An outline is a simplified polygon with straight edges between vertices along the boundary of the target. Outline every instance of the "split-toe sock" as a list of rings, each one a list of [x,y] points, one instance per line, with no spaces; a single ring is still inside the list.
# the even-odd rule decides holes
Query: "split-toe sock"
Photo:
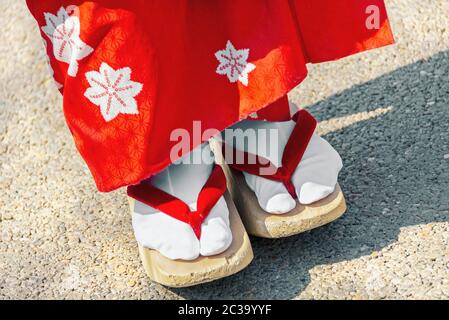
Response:
[[[232,241],[232,233],[230,227],[229,212],[225,199],[221,197],[202,224],[200,240],[198,239],[190,225],[174,218],[136,200],[132,220],[135,235],[139,244],[147,248],[156,250],[169,259],[193,260],[201,256],[209,256],[218,254],[225,251],[230,245]],[[171,165],[162,172],[143,183],[150,183],[154,186],[187,203],[192,211],[196,210],[198,195],[210,176],[214,165],[213,160],[213,155],[208,144],[204,144],[195,149],[188,155],[184,156],[179,163]],[[194,160],[202,159],[199,164],[193,164]]]
[[[326,141],[314,133],[304,154],[291,179],[300,203],[307,205],[325,198],[335,190],[339,173],[342,168],[342,160],[334,148]],[[240,151],[256,154],[268,160],[277,167],[282,166],[282,156],[286,145],[295,126],[295,121],[275,122],[245,120],[238,123],[228,130],[233,130],[231,135],[224,133],[225,143]],[[283,183],[271,180],[258,176],[243,172],[246,181],[249,187],[255,194],[262,209],[269,213],[276,214],[284,214],[295,208],[296,201],[287,190]],[[242,135],[241,140],[238,135]]]

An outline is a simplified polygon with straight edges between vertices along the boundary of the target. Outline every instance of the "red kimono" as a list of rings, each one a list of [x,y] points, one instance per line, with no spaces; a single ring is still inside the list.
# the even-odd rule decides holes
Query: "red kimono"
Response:
[[[222,130],[247,117],[282,119],[288,107],[285,95],[307,76],[306,64],[333,60],[362,51],[391,44],[393,39],[383,0],[104,0],[27,0],[28,6],[38,23],[46,45],[55,80],[63,94],[64,113],[78,149],[88,165],[100,191],[110,191],[120,187],[135,184],[162,170],[172,162],[170,151],[177,142],[171,135],[174,130],[183,129],[193,136],[193,121],[201,121],[201,130],[212,129]],[[189,150],[202,142],[193,140]]]

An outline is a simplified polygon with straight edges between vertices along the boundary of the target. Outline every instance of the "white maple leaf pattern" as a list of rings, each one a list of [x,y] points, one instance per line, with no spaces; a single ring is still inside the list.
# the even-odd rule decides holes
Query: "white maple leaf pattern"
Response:
[[[249,118],[256,119],[258,118],[258,116],[257,112],[253,112],[252,114],[251,112],[248,116]]]
[[[58,90],[63,88],[63,85],[58,82],[54,77],[54,70],[51,65],[51,62],[47,54],[45,54],[47,65],[51,76],[54,80],[55,84]],[[43,41],[45,49],[47,49],[47,43],[44,39]]]
[[[131,81],[131,68],[127,67],[115,70],[106,63],[102,63],[99,72],[95,71],[91,71],[86,73],[87,80],[91,86],[85,91],[84,96],[90,100],[94,104],[100,107],[101,113],[104,119],[108,122],[114,119],[120,114],[139,114],[138,107],[135,97],[141,92],[143,85],[137,82]]]
[[[234,82],[240,81],[243,85],[248,86],[248,74],[253,71],[257,67],[253,64],[247,62],[249,55],[249,49],[241,49],[237,50],[230,41],[228,41],[224,50],[220,50],[215,53],[215,55],[218,60],[220,64],[217,68],[216,73],[222,75],[226,75],[231,83],[236,83]]]
[[[46,25],[42,27],[42,30],[52,42],[53,46],[53,52],[56,59],[69,64],[68,73],[69,76],[74,77],[77,75],[79,65],[78,62],[93,52],[93,48],[83,42],[80,38],[80,21],[78,16],[74,15],[69,15],[65,8],[61,7],[56,15],[49,13],[44,13]]]

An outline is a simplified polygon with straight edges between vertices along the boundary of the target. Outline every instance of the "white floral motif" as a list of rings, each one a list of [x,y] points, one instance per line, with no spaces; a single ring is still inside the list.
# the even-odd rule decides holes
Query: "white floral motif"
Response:
[[[46,34],[53,44],[53,52],[56,59],[69,64],[68,75],[72,77],[75,77],[78,71],[78,61],[83,59],[93,52],[93,48],[84,43],[80,38],[80,19],[75,15],[69,15],[65,8],[61,7],[56,15],[49,13],[44,13],[46,25],[42,27],[42,31]]]
[[[92,103],[100,107],[100,110],[102,115],[106,121],[110,121],[117,117],[120,114],[139,114],[137,103],[135,97],[141,92],[143,85],[137,82],[131,81],[131,69],[128,67],[116,70],[112,68],[106,63],[102,63],[99,72],[95,71],[87,72],[86,77],[91,87],[86,90],[84,94]]]
[[[63,85],[58,82],[54,77],[54,70],[51,65],[51,62],[47,54],[45,54],[46,59],[48,68],[51,76],[54,80],[55,84],[58,90],[63,88]],[[46,50],[47,48],[47,43],[44,39],[43,41],[45,48]]]
[[[258,116],[257,112],[253,112],[252,114],[251,112],[248,116],[249,118],[256,119],[258,118]]]
[[[240,81],[243,85],[248,86],[248,74],[253,71],[257,67],[253,64],[247,62],[249,55],[249,49],[244,49],[236,50],[231,41],[227,41],[226,49],[218,51],[214,54],[220,63],[217,68],[216,73],[222,75],[226,75],[231,83],[236,83],[234,82]]]

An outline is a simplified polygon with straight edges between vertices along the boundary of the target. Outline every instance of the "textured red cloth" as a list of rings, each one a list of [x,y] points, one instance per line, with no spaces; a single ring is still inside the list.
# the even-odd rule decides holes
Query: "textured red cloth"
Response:
[[[174,129],[184,128],[192,135],[192,121],[201,121],[203,131],[210,128],[221,130],[282,98],[307,76],[306,64],[332,60],[365,50],[391,44],[393,40],[383,0],[218,0],[214,1],[194,0],[135,0],[131,1],[113,0],[70,1],[62,0],[27,0],[29,8],[40,26],[56,81],[60,84],[64,103],[64,113],[78,149],[88,165],[100,191],[108,191],[127,185],[136,184],[163,169],[171,163],[170,150],[178,141],[170,141],[170,135]],[[369,29],[366,23],[372,13],[368,8],[378,8],[379,28]],[[194,141],[191,148],[202,142]]]

